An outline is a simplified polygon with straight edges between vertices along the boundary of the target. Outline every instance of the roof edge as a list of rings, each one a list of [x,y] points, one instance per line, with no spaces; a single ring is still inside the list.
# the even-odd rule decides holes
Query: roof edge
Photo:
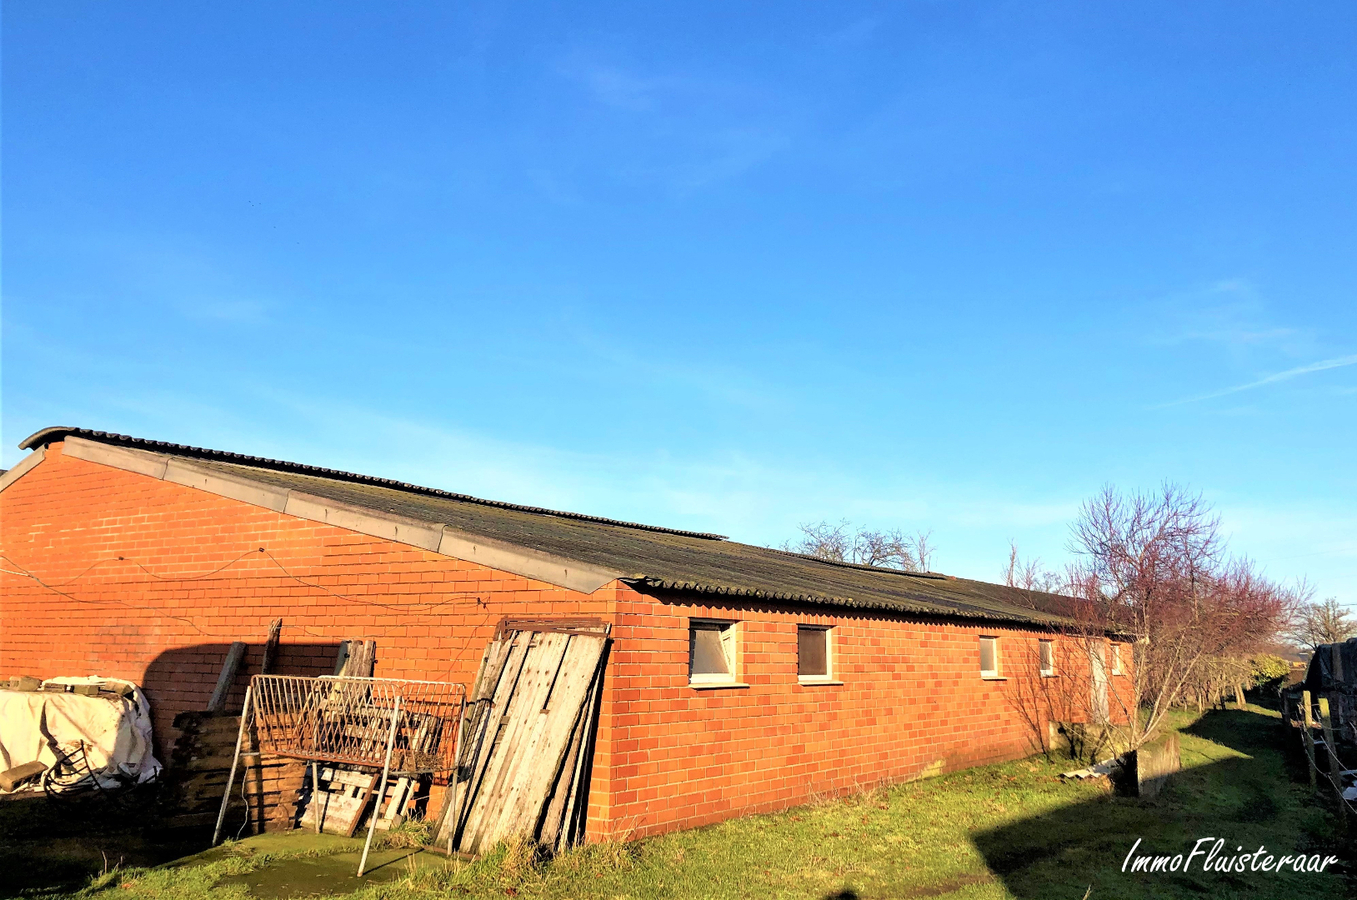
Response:
[[[62,439],[69,434],[83,430],[78,428],[67,426],[51,426],[39,430],[23,440],[18,445],[19,449],[31,450]]]
[[[73,436],[101,443],[147,450],[181,457],[211,460],[256,468],[320,477],[338,481],[390,488],[416,494],[493,507],[659,533],[709,540],[726,541],[725,535],[675,529],[571,512],[486,499],[373,476],[292,462],[134,437],[126,435],[67,426],[53,426],[37,431],[19,444],[21,450],[42,446]]]
[[[9,469],[0,474],[0,493],[6,489],[45,459],[45,447],[39,447]]]

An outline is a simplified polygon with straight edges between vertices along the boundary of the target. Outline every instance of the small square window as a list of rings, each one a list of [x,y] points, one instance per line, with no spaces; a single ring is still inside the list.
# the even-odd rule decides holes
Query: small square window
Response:
[[[1123,675],[1121,648],[1121,644],[1116,642],[1111,642],[1112,668],[1112,675]]]
[[[1000,640],[996,637],[979,637],[981,676],[995,678],[999,677],[999,652],[998,645]]]
[[[802,681],[826,681],[832,677],[832,655],[831,630],[825,627],[798,625],[798,678]]]
[[[1056,675],[1055,664],[1055,645],[1053,640],[1039,640],[1039,650],[1040,676],[1049,677]]]
[[[735,623],[692,620],[690,624],[690,682],[696,684],[735,683]]]

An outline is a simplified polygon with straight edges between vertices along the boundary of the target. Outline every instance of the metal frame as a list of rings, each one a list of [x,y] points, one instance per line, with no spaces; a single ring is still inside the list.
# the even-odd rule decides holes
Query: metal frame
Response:
[[[432,774],[454,770],[460,750],[465,688],[460,683],[333,676],[311,677],[255,674],[247,688],[232,763],[211,844],[218,843],[247,732],[253,720],[258,744],[256,751],[312,763],[313,774],[319,762],[381,769],[382,774],[358,872],[360,877],[365,869],[381,804],[391,775]]]

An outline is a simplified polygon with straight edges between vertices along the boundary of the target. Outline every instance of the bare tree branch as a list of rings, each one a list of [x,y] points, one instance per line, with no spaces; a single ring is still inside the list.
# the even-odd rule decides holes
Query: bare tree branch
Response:
[[[909,538],[898,530],[876,531],[852,526],[846,519],[837,524],[825,522],[801,524],[801,539],[784,543],[782,549],[831,561],[910,571],[922,571],[926,560],[933,552],[928,540],[930,533],[919,532],[915,538]]]

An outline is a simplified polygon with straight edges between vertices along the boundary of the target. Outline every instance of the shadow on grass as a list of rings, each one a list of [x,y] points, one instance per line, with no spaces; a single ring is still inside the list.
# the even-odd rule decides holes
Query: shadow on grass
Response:
[[[139,796],[127,796],[116,799],[95,795],[65,800],[50,800],[41,794],[10,797],[0,801],[0,897],[41,896],[83,888],[91,877],[115,868],[155,866],[202,850],[210,842],[211,828],[170,827],[155,813],[154,796],[149,791]]]
[[[1028,900],[1079,899],[1091,888],[1090,898],[1232,897],[1261,898],[1346,895],[1353,886],[1342,872],[1352,870],[1352,851],[1342,844],[1336,819],[1311,796],[1304,769],[1296,770],[1279,720],[1253,711],[1211,711],[1181,733],[1211,742],[1184,741],[1184,770],[1172,777],[1166,790],[1155,800],[1106,796],[976,834],[974,841],[990,869],[1015,897]],[[1201,837],[1221,838],[1227,843],[1222,857],[1253,852],[1263,845],[1277,856],[1300,853],[1338,856],[1342,861],[1323,874],[1203,872],[1199,863],[1190,871],[1147,874],[1120,870],[1138,838],[1137,855],[1187,854]]]

